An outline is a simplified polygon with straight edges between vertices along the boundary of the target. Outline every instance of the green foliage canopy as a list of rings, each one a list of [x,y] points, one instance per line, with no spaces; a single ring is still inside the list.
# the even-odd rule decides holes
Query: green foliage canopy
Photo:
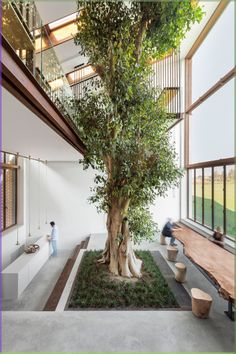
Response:
[[[163,195],[168,188],[178,182],[181,172],[176,165],[176,153],[170,142],[170,137],[167,131],[169,120],[161,101],[156,98],[161,93],[150,86],[151,60],[160,58],[165,54],[178,47],[186,32],[195,21],[200,21],[202,14],[201,9],[192,1],[176,1],[141,2],[137,1],[77,1],[80,12],[78,22],[78,32],[75,38],[75,43],[81,46],[81,54],[86,55],[98,74],[100,79],[86,91],[83,98],[75,102],[77,110],[77,120],[80,136],[86,146],[86,151],[82,162],[85,169],[91,166],[101,172],[95,178],[96,186],[91,201],[97,203],[99,208],[107,212],[114,201],[129,201],[129,205],[138,210],[137,216],[142,209],[147,220],[147,212],[144,206],[153,201],[156,195]]]

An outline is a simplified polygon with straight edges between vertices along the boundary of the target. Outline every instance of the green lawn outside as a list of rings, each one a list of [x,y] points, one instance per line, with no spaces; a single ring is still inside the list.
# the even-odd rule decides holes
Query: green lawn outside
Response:
[[[233,181],[231,181],[226,183],[226,191],[227,209],[234,211],[235,211],[235,185]],[[214,201],[220,204],[223,204],[223,183],[215,183],[214,188]],[[204,198],[211,199],[212,194],[211,187],[211,183],[204,183]],[[196,195],[197,197],[201,197],[202,193],[202,185],[197,183],[196,186]]]
[[[234,237],[236,237],[236,212],[229,209],[226,209],[226,219],[227,235]],[[223,230],[223,205],[215,201],[214,204],[214,215],[215,227],[220,225]],[[210,227],[211,227],[212,218],[211,205],[211,200],[206,198],[204,198],[204,224]],[[202,198],[200,197],[196,197],[196,220],[201,223],[202,223]]]
[[[235,184],[233,180],[229,180],[231,181],[227,181],[226,188],[226,225],[227,229],[226,231],[227,235],[231,236],[236,237],[236,226],[235,195]],[[214,228],[219,225],[223,230],[223,182],[219,181],[214,184]],[[207,226],[212,227],[212,216],[211,205],[212,191],[212,187],[210,182],[206,183],[205,181],[204,186],[204,224]],[[196,183],[196,220],[202,224],[202,183]]]

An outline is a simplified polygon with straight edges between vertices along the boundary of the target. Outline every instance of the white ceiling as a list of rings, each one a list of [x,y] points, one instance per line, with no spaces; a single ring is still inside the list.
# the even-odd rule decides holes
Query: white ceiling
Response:
[[[76,1],[72,0],[56,1],[57,0],[52,1],[44,0],[35,0],[36,6],[43,22],[43,24],[48,24],[46,23],[52,22],[68,15],[77,11],[77,5]]]
[[[57,134],[47,125],[11,94],[7,90],[3,88],[2,93],[2,101],[3,105],[2,110],[2,150],[13,153],[19,153],[34,158],[51,161],[76,161],[83,156],[61,137]]]
[[[80,55],[79,51],[81,47],[74,44],[74,40],[73,39],[68,41],[54,47],[55,52],[60,63],[65,73],[67,73],[73,71],[74,67],[81,64],[87,64],[89,60],[85,57]]]

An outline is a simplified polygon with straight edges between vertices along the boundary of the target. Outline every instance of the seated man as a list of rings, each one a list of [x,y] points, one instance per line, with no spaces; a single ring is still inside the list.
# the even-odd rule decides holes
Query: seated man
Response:
[[[213,237],[212,241],[216,244],[220,245],[218,246],[224,247],[224,235],[222,233],[220,226],[217,226],[216,231],[214,231],[214,233],[212,237]]]
[[[162,235],[165,237],[170,237],[170,245],[173,246],[177,246],[177,244],[175,244],[175,238],[173,234],[173,231],[177,230],[181,230],[181,229],[179,226],[178,228],[174,228],[174,224],[171,218],[168,218],[168,220],[164,227],[162,231]]]

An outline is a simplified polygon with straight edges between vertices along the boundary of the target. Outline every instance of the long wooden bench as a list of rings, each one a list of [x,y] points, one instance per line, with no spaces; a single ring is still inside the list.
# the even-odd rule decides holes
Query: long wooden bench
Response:
[[[182,224],[179,224],[183,230],[176,230],[174,233],[175,237],[184,245],[184,254],[201,270],[202,270],[217,288],[219,293],[224,299],[228,301],[228,309],[227,314],[232,320],[234,316],[233,309],[233,305],[235,298],[235,288],[234,281],[235,277],[234,272],[234,255],[226,250],[215,244],[203,236]]]

